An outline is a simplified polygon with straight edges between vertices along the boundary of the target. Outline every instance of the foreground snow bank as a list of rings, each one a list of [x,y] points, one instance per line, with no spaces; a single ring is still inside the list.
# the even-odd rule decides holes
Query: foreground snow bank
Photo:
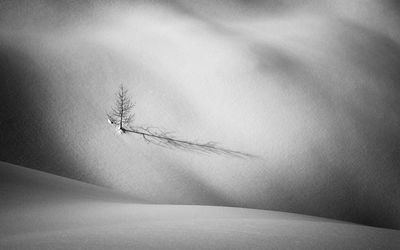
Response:
[[[249,209],[222,207],[143,204],[131,197],[91,185],[5,163],[0,163],[0,192],[1,196],[0,217],[0,249],[7,249],[396,249],[400,244],[400,231],[364,226],[320,218],[286,213]]]

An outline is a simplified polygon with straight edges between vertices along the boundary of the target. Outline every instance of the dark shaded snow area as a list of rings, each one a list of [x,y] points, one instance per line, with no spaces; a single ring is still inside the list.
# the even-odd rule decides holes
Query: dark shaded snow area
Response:
[[[400,26],[398,1],[353,0],[255,1],[228,0],[214,1],[180,0],[128,1],[120,0],[86,1],[34,0],[0,1],[0,160],[123,192],[150,203],[227,206],[271,210],[317,216],[400,230]],[[175,132],[178,138],[202,142],[217,141],[225,148],[257,155],[258,159],[240,159],[223,156],[198,154],[160,147],[147,143],[139,136],[118,133],[107,121],[106,115],[114,103],[114,95],[121,83],[128,89],[135,104],[135,125],[152,126]],[[271,237],[283,242],[279,234],[272,236],[275,229],[292,235],[305,222],[308,226],[303,235],[322,234],[321,239],[330,234],[344,244],[355,240],[360,245],[372,243],[372,239],[390,237],[376,232],[393,232],[339,223],[328,224],[326,231],[320,228],[321,222],[278,220],[271,224],[268,218],[249,222],[243,230],[233,219],[212,224],[205,221],[202,237],[224,237],[225,228],[232,227],[233,240],[245,241],[246,231],[260,232],[250,236],[267,241]],[[106,201],[73,203],[53,206],[53,197],[48,197],[50,202],[20,209],[28,212],[6,216],[11,221],[27,221],[46,216],[53,218],[43,228],[80,227],[77,211],[82,210],[94,226],[101,213],[108,214],[117,235],[126,226],[132,235],[136,232],[129,221],[125,225],[121,215],[140,221],[130,210],[144,211],[145,206]],[[110,233],[101,220],[91,236],[80,240],[94,241],[98,235]],[[167,210],[171,215],[187,210],[204,211],[198,207],[171,207]],[[80,237],[78,232],[65,230],[51,232],[65,238]],[[8,204],[0,206],[13,208],[25,200],[7,195]],[[196,228],[195,223],[177,220],[174,228]],[[228,209],[233,217],[249,213],[254,210]],[[146,235],[145,231],[156,228],[146,224],[136,233]],[[18,222],[9,233],[25,232]],[[42,236],[26,232],[27,241]],[[158,206],[146,205],[150,211],[158,211]],[[354,234],[344,237],[345,231],[354,229]],[[214,217],[215,209],[205,208]],[[36,193],[55,191],[44,188]],[[14,245],[10,234],[7,241]],[[25,225],[37,225],[32,220]],[[160,229],[158,235],[168,234]],[[64,212],[66,217],[55,218]],[[366,235],[365,243],[358,242]],[[296,244],[293,239],[286,244]],[[148,234],[144,239],[155,237]]]
[[[102,188],[38,171],[0,162],[0,193],[1,197],[0,216],[0,249],[7,249],[171,249],[386,249],[397,249],[400,244],[400,231],[377,228],[315,217],[278,212],[250,209],[223,207],[145,204],[129,196]]]

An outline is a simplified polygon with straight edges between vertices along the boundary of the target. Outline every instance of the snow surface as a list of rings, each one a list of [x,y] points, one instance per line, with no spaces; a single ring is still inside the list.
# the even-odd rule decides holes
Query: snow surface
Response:
[[[66,0],[15,0],[0,2],[0,160],[127,192],[140,199],[155,203],[218,205],[277,210],[332,218],[384,227],[400,229],[400,18],[398,1],[346,0],[261,1],[223,0],[214,1],[184,0],[155,0],[149,1],[101,0],[70,1]],[[114,102],[114,94],[122,82],[129,89],[136,104],[136,124],[160,127],[173,131],[179,138],[221,142],[224,147],[260,155],[260,160],[245,160],[175,151],[147,144],[139,137],[118,134],[106,120],[106,115]]]
[[[204,206],[147,204],[124,194],[61,177],[1,162],[0,167],[0,193],[1,197],[0,216],[0,249],[121,249],[386,249],[397,249],[400,244],[400,231],[377,228],[315,217],[252,209]]]

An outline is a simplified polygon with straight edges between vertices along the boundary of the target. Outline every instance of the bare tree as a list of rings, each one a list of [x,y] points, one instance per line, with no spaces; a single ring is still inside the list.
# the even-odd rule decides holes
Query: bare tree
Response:
[[[129,90],[125,89],[123,85],[120,85],[118,93],[116,94],[116,98],[115,107],[111,109],[113,110],[107,115],[110,123],[113,124],[118,125],[119,129],[123,132],[125,132],[127,127],[131,127],[130,126],[134,118],[134,114],[132,113],[132,109],[133,109],[135,105],[130,99],[128,95],[127,96],[128,91]]]
[[[164,131],[158,128],[154,127],[132,126],[134,115],[132,111],[135,105],[127,94],[129,92],[121,85],[116,95],[116,99],[115,106],[109,114],[107,114],[109,123],[117,127],[123,133],[133,133],[141,136],[146,142],[165,147],[170,147],[177,148],[182,150],[206,153],[223,154],[242,158],[249,157],[255,157],[253,155],[220,147],[216,142],[210,142],[202,143],[194,141],[181,140],[176,138],[169,132]]]

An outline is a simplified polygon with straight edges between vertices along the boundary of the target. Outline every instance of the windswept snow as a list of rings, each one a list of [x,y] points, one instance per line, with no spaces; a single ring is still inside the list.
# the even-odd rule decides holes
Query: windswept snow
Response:
[[[53,249],[219,249],[369,249],[380,249],[384,250],[397,249],[400,244],[400,231],[370,227],[338,221],[287,213],[250,209],[223,207],[147,204],[123,194],[49,174],[1,162],[0,167],[0,192],[1,196],[0,217],[0,249],[36,249],[40,250]]]
[[[400,18],[398,1],[351,0],[307,0],[301,1],[221,0],[215,1],[183,0],[154,0],[150,1],[101,0],[70,1],[66,0],[14,0],[0,2],[0,160],[129,193],[139,199],[156,203],[234,206],[275,210],[320,216],[383,227],[400,229]],[[159,127],[176,133],[177,137],[191,140],[220,142],[224,147],[260,156],[255,160],[193,154],[158,147],[144,142],[140,136],[119,134],[107,123],[106,114],[113,105],[115,92],[121,83],[128,88],[136,105],[135,124]]]

